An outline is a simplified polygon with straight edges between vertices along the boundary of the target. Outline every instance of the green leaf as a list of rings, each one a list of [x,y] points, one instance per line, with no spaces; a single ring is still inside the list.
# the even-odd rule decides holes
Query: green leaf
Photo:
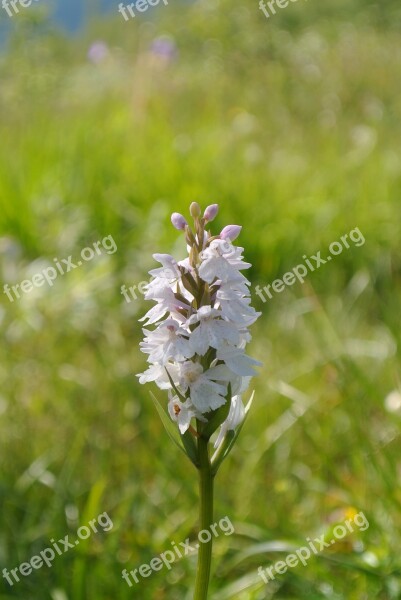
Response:
[[[244,418],[242,422],[235,431],[229,430],[218,448],[212,458],[213,473],[216,474],[223,461],[225,460],[231,451],[244,425],[246,420],[253,401],[254,396],[254,392],[253,392],[249,401],[245,408],[245,414]]]
[[[178,429],[164,409],[159,401],[151,391],[150,394],[167,433],[172,441],[191,461],[196,466],[198,466],[197,453],[196,445],[191,435],[188,431],[183,435],[180,434]]]
[[[193,435],[187,430],[184,434],[180,434],[181,439],[186,451],[187,455],[195,466],[198,468],[200,466],[199,463],[197,447]]]

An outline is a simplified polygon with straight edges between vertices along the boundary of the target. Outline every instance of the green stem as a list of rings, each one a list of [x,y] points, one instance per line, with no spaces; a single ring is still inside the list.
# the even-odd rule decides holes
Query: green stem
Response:
[[[198,565],[195,586],[194,600],[207,600],[209,582],[212,556],[212,546],[213,542],[210,528],[213,523],[213,475],[208,450],[208,440],[201,437],[198,440],[199,464],[200,516],[200,530],[208,530],[210,534],[210,540],[207,542],[199,542]]]

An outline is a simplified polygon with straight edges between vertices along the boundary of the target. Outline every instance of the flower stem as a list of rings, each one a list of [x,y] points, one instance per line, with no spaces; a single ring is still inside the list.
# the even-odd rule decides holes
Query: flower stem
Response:
[[[210,540],[204,543],[200,540],[199,547],[197,573],[195,585],[194,600],[207,600],[211,566],[212,554],[212,546],[213,542],[210,527],[213,522],[213,475],[208,450],[208,440],[202,437],[198,438],[199,464],[199,479],[200,501],[200,531],[204,530],[208,530],[210,535]]]

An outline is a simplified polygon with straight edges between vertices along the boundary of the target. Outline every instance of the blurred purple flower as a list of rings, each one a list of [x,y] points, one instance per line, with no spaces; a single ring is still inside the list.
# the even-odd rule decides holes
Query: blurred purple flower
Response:
[[[151,53],[158,56],[163,58],[168,61],[171,61],[175,59],[177,55],[177,47],[175,43],[174,39],[168,36],[161,36],[155,39],[154,39],[151,45]]]
[[[90,47],[88,51],[87,57],[92,63],[97,64],[101,63],[104,59],[108,57],[109,53],[108,46],[102,41],[95,41]]]

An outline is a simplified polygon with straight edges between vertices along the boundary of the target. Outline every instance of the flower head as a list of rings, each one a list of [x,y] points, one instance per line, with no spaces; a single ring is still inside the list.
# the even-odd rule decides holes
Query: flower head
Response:
[[[255,367],[259,362],[246,355],[245,348],[251,338],[248,328],[261,315],[252,308],[249,290],[250,283],[241,272],[252,265],[243,261],[243,248],[233,246],[232,241],[240,234],[241,226],[229,225],[218,236],[213,236],[206,229],[206,224],[214,219],[218,211],[218,204],[208,206],[202,216],[200,206],[194,201],[189,209],[195,226],[191,227],[180,213],[173,213],[171,219],[175,228],[184,232],[189,257],[177,262],[171,255],[155,253],[154,257],[162,266],[149,272],[153,277],[147,287],[145,298],[157,302],[142,319],[146,324],[145,336],[140,348],[148,357],[148,369],[139,376],[141,384],[153,380],[159,388],[168,390],[170,399],[168,409],[171,417],[177,424],[182,435],[190,428],[191,420],[195,418],[200,428],[210,422],[217,411],[227,406],[226,419],[220,419],[215,428],[222,424],[219,439],[228,431],[236,428],[243,418],[243,407],[240,394],[247,388]]]

